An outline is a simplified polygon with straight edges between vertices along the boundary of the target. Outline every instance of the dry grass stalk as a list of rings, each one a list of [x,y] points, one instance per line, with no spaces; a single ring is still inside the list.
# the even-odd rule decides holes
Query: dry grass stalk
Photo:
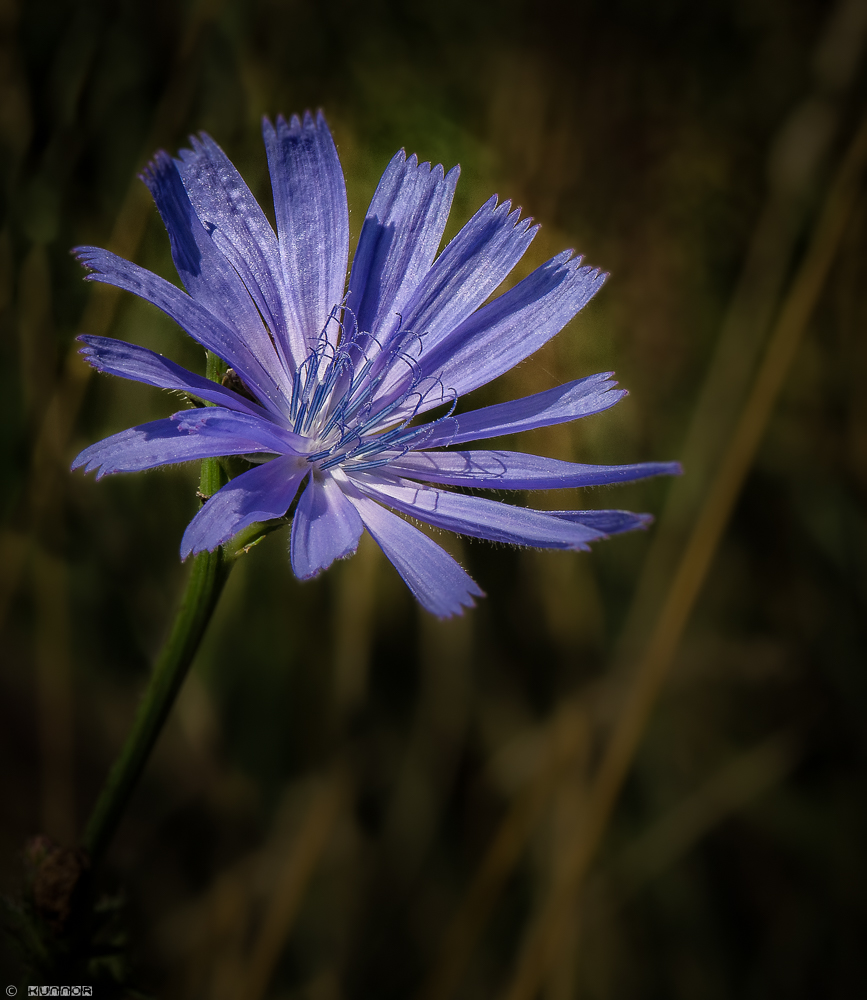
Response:
[[[529,929],[514,978],[503,996],[505,1000],[532,1000],[559,952],[563,928],[608,824],[614,806],[692,610],[748,472],[805,329],[813,313],[853,209],[867,155],[867,119],[860,126],[834,178],[805,255],[787,293],[759,371],[723,459],[711,485],[655,627],[639,661],[625,703],[617,719],[596,778],[591,787],[584,827],[575,845],[568,870]]]
[[[549,745],[538,773],[531,778],[515,798],[474,876],[470,886],[444,935],[433,977],[422,991],[421,1000],[447,1000],[456,990],[472,956],[474,948],[501,891],[523,853],[540,817],[565,771],[570,771],[576,757],[582,753],[586,742],[587,724],[580,706],[574,703],[565,703],[549,729]]]
[[[290,847],[257,935],[256,941],[240,982],[244,985],[237,1000],[258,1000],[265,995],[301,904],[304,893],[315,871],[336,821],[345,796],[345,779],[339,771],[325,782],[316,794],[306,813],[302,825]]]
[[[75,346],[67,354],[60,377],[43,415],[35,441],[28,483],[23,492],[25,499],[24,518],[29,538],[37,536],[42,526],[60,506],[67,461],[66,453],[93,369],[82,361]],[[155,149],[180,129],[193,95],[193,63],[191,57],[207,25],[218,16],[223,0],[198,0],[191,13],[160,101],[155,110],[151,126],[142,151],[142,161],[151,156]],[[134,178],[130,183],[106,246],[121,256],[133,260],[143,238],[150,214],[151,202],[140,180]],[[115,286],[93,286],[79,328],[97,336],[107,336],[115,319],[122,294]],[[28,544],[12,544],[18,537],[6,529],[1,547],[8,553],[0,575],[0,630],[3,626],[11,600],[18,588],[29,548]]]

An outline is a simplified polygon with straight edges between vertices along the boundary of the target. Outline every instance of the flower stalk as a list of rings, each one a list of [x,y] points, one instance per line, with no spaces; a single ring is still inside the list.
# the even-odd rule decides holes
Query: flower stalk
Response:
[[[83,844],[94,864],[98,864],[111,840],[190,667],[234,562],[219,548],[212,552],[205,552],[195,558],[186,591],[170,635],[158,659],[128,738],[108,777],[86,828]],[[210,459],[203,464],[217,464],[216,460]]]
[[[187,586],[171,632],[157,660],[128,737],[106,780],[78,848],[64,847],[41,835],[30,839],[25,849],[27,888],[20,901],[4,900],[8,925],[24,951],[28,968],[42,980],[61,978],[120,985],[129,973],[123,958],[123,933],[118,923],[119,901],[96,898],[94,877],[108,849],[197,652],[235,561],[269,532],[288,523],[284,517],[250,524],[225,544],[194,558]],[[204,504],[230,480],[220,458],[202,460],[199,493]],[[212,381],[220,384],[227,367],[218,357],[208,351],[206,375]]]
[[[132,729],[117,760],[111,770],[85,830],[83,844],[93,866],[98,865],[110,843],[192,663],[237,556],[243,549],[233,545],[231,553],[222,547],[195,557],[185,593],[169,637],[160,654],[137,712]],[[210,458],[202,461],[199,492],[204,501],[215,493],[228,481],[218,459]],[[226,368],[218,358],[208,351],[206,375],[212,380],[219,383]]]

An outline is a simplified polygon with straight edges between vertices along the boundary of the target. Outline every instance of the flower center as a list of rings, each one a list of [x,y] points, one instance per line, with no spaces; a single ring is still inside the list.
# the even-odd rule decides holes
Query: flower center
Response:
[[[420,339],[414,334],[400,334],[390,347],[383,348],[370,335],[362,335],[335,346],[323,338],[295,373],[290,408],[291,430],[310,439],[312,450],[306,460],[322,470],[345,463],[357,471],[385,464],[407,450],[407,441],[418,436],[418,429],[408,426],[434,394],[441,403],[450,402],[453,411],[457,397],[446,394],[439,379],[423,376],[411,350],[420,350]]]

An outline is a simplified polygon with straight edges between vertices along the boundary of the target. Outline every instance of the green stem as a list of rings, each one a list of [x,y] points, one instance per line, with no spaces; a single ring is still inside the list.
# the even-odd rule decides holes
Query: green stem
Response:
[[[83,845],[88,852],[94,865],[99,862],[113,836],[193,660],[234,561],[219,548],[213,552],[204,552],[195,559],[185,594],[171,633],[158,659],[143,699],[139,706],[132,729],[99,797],[86,829]]]
[[[86,828],[83,843],[94,866],[101,860],[116,830],[193,660],[237,555],[218,548],[212,552],[203,552],[194,559],[186,591],[170,635],[158,659],[126,742],[108,777]],[[217,458],[202,461],[200,492],[204,499],[214,494],[227,480]],[[225,368],[216,357],[208,353],[207,376],[218,382]]]

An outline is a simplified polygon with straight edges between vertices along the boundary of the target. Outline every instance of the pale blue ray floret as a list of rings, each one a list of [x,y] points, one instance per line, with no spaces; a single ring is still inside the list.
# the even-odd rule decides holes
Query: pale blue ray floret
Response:
[[[348,209],[342,168],[325,118],[310,115],[263,124],[274,199],[276,234],[234,166],[208,135],[193,139],[177,160],[159,152],[143,176],[168,230],[173,258],[185,290],[101,248],[79,247],[75,255],[91,272],[86,278],[128,289],[157,306],[232,370],[219,385],[145,348],[84,334],[82,353],[94,369],[181,392],[205,404],[122,432],[84,449],[72,464],[103,475],[210,457],[243,456],[253,464],[205,502],[182,536],[181,557],[214,549],[256,522],[284,517],[300,493],[292,519],[290,550],[294,573],[304,580],[353,553],[366,527],[422,605],[439,617],[459,613],[483,592],[452,557],[400,514],[456,533],[525,546],[582,550],[593,540],[647,525],[650,516],[622,511],[538,511],[430,485],[512,490],[594,486],[680,472],[676,462],[607,466],[577,464],[510,451],[453,450],[458,445],[576,419],[605,410],[626,394],[603,372],[514,401],[457,414],[457,399],[511,369],[555,335],[592,297],[606,277],[565,250],[507,291],[487,302],[521,258],[538,230],[509,205],[491,197],[437,256],[459,173],[397,153],[384,172],[364,221],[347,286]],[[417,419],[432,410],[439,415],[425,423]]]

